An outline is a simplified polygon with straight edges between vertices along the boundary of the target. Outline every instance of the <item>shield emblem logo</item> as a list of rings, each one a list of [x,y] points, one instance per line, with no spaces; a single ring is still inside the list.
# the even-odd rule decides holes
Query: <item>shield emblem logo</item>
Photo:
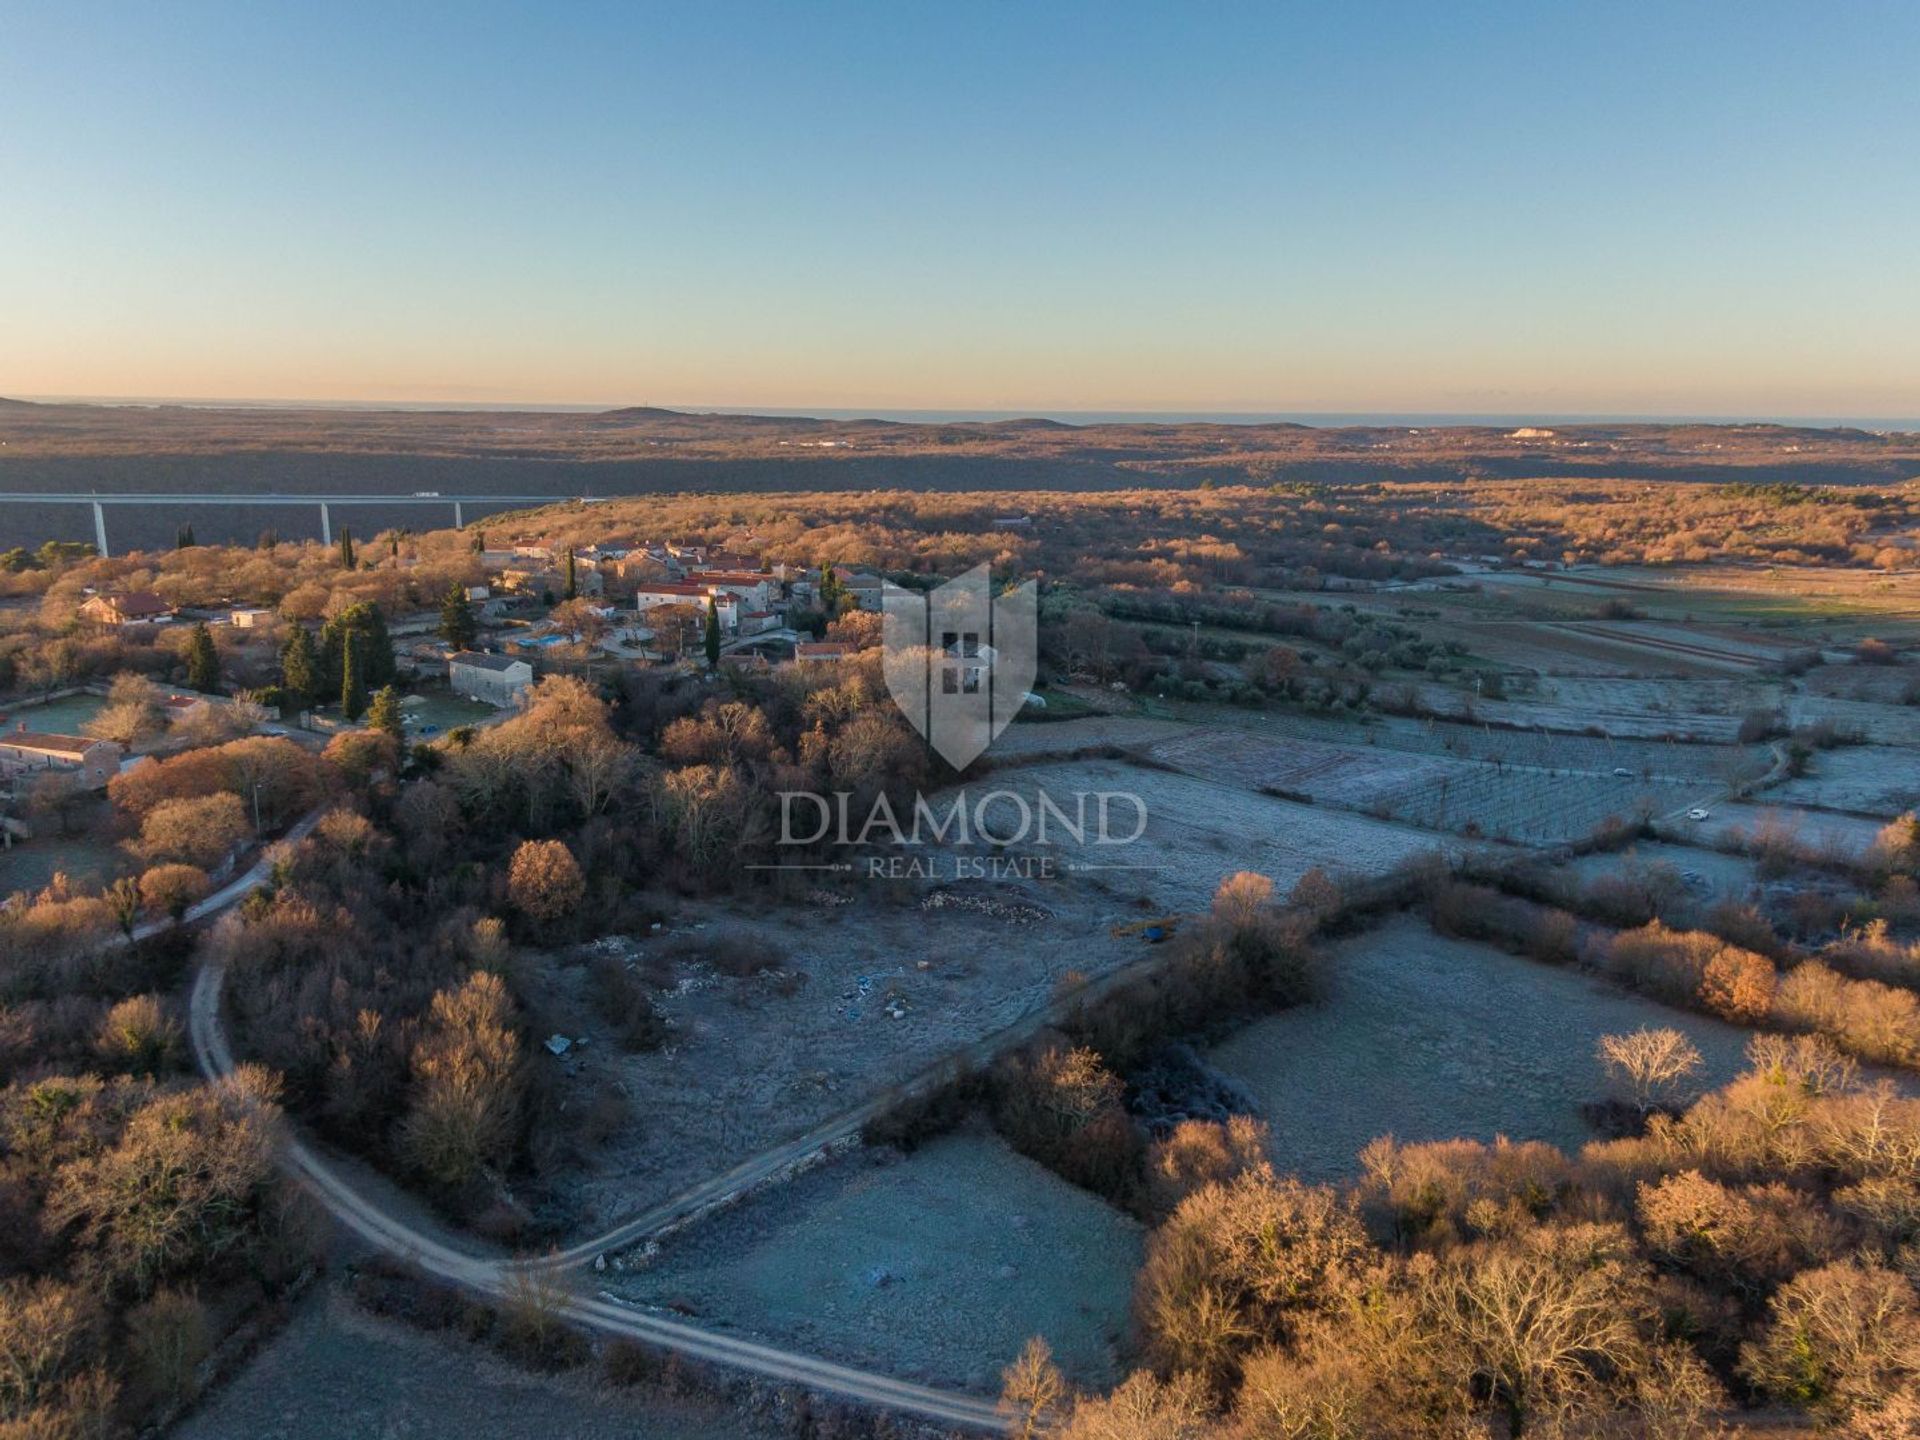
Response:
[[[909,722],[955,770],[963,770],[981,754],[1023,707],[1037,671],[1037,589],[1031,580],[997,597],[993,595],[989,566],[983,563],[926,595],[888,583],[883,590],[883,671],[889,692]]]

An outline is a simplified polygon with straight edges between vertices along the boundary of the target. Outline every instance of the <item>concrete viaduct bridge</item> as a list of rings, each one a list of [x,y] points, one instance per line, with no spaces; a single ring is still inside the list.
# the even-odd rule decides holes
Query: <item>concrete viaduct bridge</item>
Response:
[[[464,494],[417,492],[404,495],[359,494],[207,493],[78,493],[0,492],[0,503],[69,504],[92,506],[96,547],[101,556],[109,555],[105,510],[111,506],[170,507],[180,505],[318,507],[323,543],[332,544],[331,506],[450,506],[455,527],[464,526],[464,507],[469,504],[503,507],[542,506],[575,501],[593,504],[597,501],[556,495]]]

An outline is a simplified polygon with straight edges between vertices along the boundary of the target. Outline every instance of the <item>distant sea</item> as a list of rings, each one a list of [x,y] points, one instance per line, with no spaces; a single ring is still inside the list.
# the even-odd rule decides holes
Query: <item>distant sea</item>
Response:
[[[1920,431],[1920,418],[1746,414],[1563,413],[1555,412],[1332,412],[1011,410],[763,407],[666,404],[658,407],[687,413],[851,420],[867,419],[927,424],[1043,419],[1074,425],[1135,424],[1297,424],[1323,428],[1356,426],[1405,427],[1479,426],[1504,427],[1599,424],[1772,424],[1819,428],[1845,427],[1876,431]],[[655,402],[557,403],[503,401],[362,401],[240,398],[217,399],[162,397],[16,396],[26,400],[128,407],[181,406],[191,408],[286,408],[359,411],[596,413]]]
[[[711,413],[846,419],[877,419],[916,423],[984,422],[1042,418],[1075,425],[1126,424],[1299,424],[1318,428],[1365,427],[1513,427],[1594,424],[1773,424],[1819,428],[1849,427],[1870,430],[1920,430],[1920,418],[1844,417],[1812,417],[1757,415],[1555,414],[1504,412],[1472,413],[1408,412],[1216,412],[1194,411],[1059,411],[768,409],[712,406]]]

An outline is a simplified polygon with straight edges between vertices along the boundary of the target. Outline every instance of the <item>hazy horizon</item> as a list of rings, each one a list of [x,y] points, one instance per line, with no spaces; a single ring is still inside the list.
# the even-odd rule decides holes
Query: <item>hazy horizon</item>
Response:
[[[1439,426],[1619,425],[1624,424],[1774,425],[1810,428],[1852,428],[1874,430],[1920,430],[1920,416],[1654,413],[1360,411],[1117,410],[1034,407],[1007,409],[831,406],[719,405],[696,402],[616,401],[544,402],[509,399],[488,402],[447,399],[404,402],[367,398],[329,400],[307,397],[50,395],[13,394],[0,398],[48,405],[93,405],[105,408],[280,409],[296,410],[497,413],[517,412],[597,414],[642,407],[693,415],[751,416],[835,420],[871,419],[907,423],[957,423],[1047,419],[1073,425],[1124,424],[1300,424],[1314,427],[1430,425]]]
[[[1444,9],[1383,0],[1337,10],[1226,7],[1207,21],[1145,5],[902,11],[867,5],[529,12],[489,2],[448,13],[350,4],[317,12],[216,4],[13,15],[1,59],[0,394],[300,396],[315,404],[572,404],[584,397],[696,395],[723,409],[1096,413],[1903,416],[1920,411],[1920,287],[1910,283],[1920,192],[1900,143],[1920,127],[1920,11],[1884,2],[1813,15],[1792,4],[1579,12],[1504,1]]]
[[[784,419],[845,420],[896,420],[905,424],[956,424],[1002,420],[1057,420],[1063,424],[1304,424],[1321,428],[1344,426],[1526,426],[1533,424],[1775,424],[1803,428],[1873,430],[1920,430],[1920,418],[1877,415],[1691,415],[1684,413],[1639,413],[1635,415],[1586,415],[1553,411],[1130,411],[1095,409],[1051,409],[1042,405],[1020,409],[944,409],[937,407],[837,407],[830,405],[707,405],[693,401],[501,401],[334,399],[288,396],[2,396],[40,405],[97,405],[122,409],[323,409],[327,411],[452,411],[456,413],[552,413],[556,415],[602,415],[618,409],[657,409],[691,415],[754,415]]]

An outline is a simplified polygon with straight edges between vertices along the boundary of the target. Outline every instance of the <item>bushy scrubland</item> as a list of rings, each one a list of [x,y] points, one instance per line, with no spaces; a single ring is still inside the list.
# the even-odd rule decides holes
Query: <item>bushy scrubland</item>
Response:
[[[1683,1437],[1716,1434],[1736,1404],[1797,1406],[1852,1436],[1902,1435],[1920,1408],[1920,1102],[1856,1080],[1850,1061],[1819,1037],[1762,1036],[1751,1045],[1749,1072],[1681,1112],[1653,1111],[1641,1135],[1594,1143],[1574,1157],[1542,1144],[1377,1141],[1361,1156],[1365,1176],[1349,1189],[1300,1185],[1260,1161],[1228,1165],[1183,1196],[1152,1238],[1135,1297],[1140,1370],[1110,1396],[1074,1397],[1037,1347],[1007,1372],[1007,1402],[1028,1435],[1071,1440],[1257,1440],[1479,1434],[1494,1417],[1513,1435]]]
[[[200,733],[162,740],[154,680],[204,675],[208,647],[186,629],[100,634],[75,618],[87,588],[154,589],[176,604],[269,603],[277,665],[224,640],[211,656],[220,683],[304,700],[339,691],[350,631],[390,665],[386,623],[480,577],[471,535],[397,537],[354,564],[316,546],[200,547],[104,560],[60,550],[6,564],[0,588],[33,602],[0,618],[0,694],[115,677],[99,731],[167,754],[112,781],[108,824],[139,872],[93,893],[60,879],[0,913],[0,1434],[108,1435],[192,1394],[204,1355],[248,1308],[285,1291],[308,1262],[303,1216],[268,1164],[280,1107],[498,1239],[534,1240],[569,1220],[558,1175],[632,1113],[612,1087],[564,1103],[529,1054],[548,1005],[524,956],[652,920],[643,890],[724,893],[773,848],[780,790],[851,791],[853,811],[949,777],[899,719],[870,652],[839,665],[701,677],[625,670],[598,686],[554,676],[507,722],[408,752],[382,728],[339,734],[320,756],[284,739]],[[1424,877],[1433,923],[1559,963],[1587,963],[1668,1002],[1796,1034],[1756,1041],[1751,1074],[1684,1110],[1645,1088],[1626,1135],[1569,1158],[1540,1145],[1374,1145],[1353,1191],[1308,1187],[1273,1173],[1256,1119],[1157,1121],[1127,1082],[1165,1043],[1314,993],[1314,932],[1350,905],[1315,874],[1281,908],[1260,876],[1234,875],[1154,972],[1081,1005],[1054,1034],[894,1127],[903,1140],[981,1100],[1015,1148],[1160,1226],[1139,1285],[1140,1374],[1110,1397],[1073,1400],[1036,1352],[1009,1385],[1033,1432],[1076,1437],[1453,1435],[1492,1412],[1522,1434],[1701,1434],[1728,1399],[1776,1399],[1861,1428],[1915,1413],[1920,1137],[1914,1102],[1854,1080],[1848,1057],[1920,1067],[1920,960],[1892,923],[1913,919],[1920,833],[1908,816],[1861,862],[1752,836],[1764,866],[1820,865],[1877,887],[1874,913],[1850,909],[1815,953],[1740,906],[1694,915],[1667,884],[1597,886],[1582,894]],[[1043,582],[1043,658],[1054,674],[1196,697],[1343,709],[1390,703],[1372,689],[1383,672],[1456,673],[1464,647],[1420,626],[1270,592],[1443,573],[1462,544],[1508,556],[1659,563],[1724,555],[1857,561],[1886,511],[1857,497],[1810,502],[1680,484],[1627,505],[1504,485],[1456,496],[1419,486],[1113,492],[1096,496],[807,496],[713,504],[682,498],[559,512],[542,523],[562,543],[678,538],[721,543],[747,529],[769,560],[866,566],[921,586],[980,562]],[[174,991],[195,948],[224,971],[237,1052],[260,1065],[210,1087],[187,1082]],[[272,882],[196,940],[175,927],[135,943],[141,922],[180,921],[239,852],[317,810],[313,833],[272,850]],[[647,1049],[665,1037],[642,976],[601,961],[589,994],[624,1046]],[[530,1304],[505,1322],[533,1357],[573,1354]],[[60,825],[86,799],[48,786],[37,812]],[[867,645],[872,624],[824,612],[807,622]],[[993,528],[1010,506],[1034,515],[1032,529]]]
[[[1905,1068],[1920,1068],[1920,991],[1914,990],[1913,945],[1891,939],[1883,923],[1846,934],[1815,955],[1779,943],[1767,921],[1739,906],[1720,908],[1706,918],[1712,928],[1675,928],[1656,918],[1628,930],[1583,923],[1569,912],[1485,886],[1439,878],[1428,884],[1426,902],[1430,919],[1441,932],[1487,940],[1551,964],[1584,963],[1669,1004],[1700,1011],[1737,1024],[1820,1034],[1861,1060]],[[1735,942],[1729,935],[1767,946],[1768,954]],[[1896,983],[1868,977],[1883,974]]]

